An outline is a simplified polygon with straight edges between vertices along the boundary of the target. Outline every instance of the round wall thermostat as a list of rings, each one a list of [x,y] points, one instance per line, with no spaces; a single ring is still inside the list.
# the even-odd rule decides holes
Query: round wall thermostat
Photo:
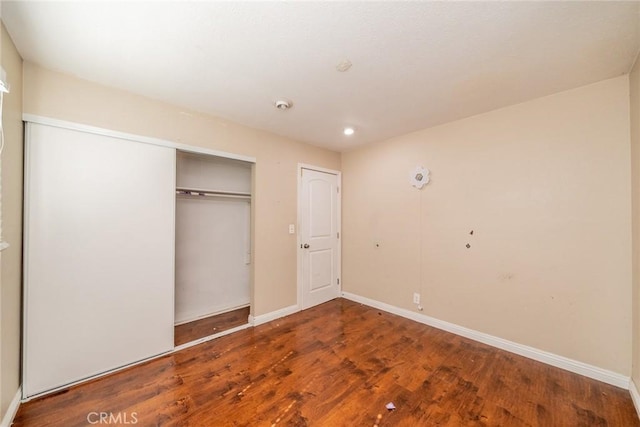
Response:
[[[430,181],[429,175],[430,173],[428,169],[424,168],[425,167],[417,166],[410,174],[410,179],[411,185],[418,189],[420,189]]]

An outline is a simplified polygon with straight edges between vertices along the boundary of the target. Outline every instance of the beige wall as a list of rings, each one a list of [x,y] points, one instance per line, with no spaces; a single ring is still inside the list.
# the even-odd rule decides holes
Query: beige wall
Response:
[[[633,315],[633,344],[632,377],[636,385],[640,385],[640,61],[637,60],[629,77],[630,81],[630,88],[631,160],[632,182],[631,186],[632,194],[632,240],[633,244],[632,259],[632,283],[633,291],[632,295]]]
[[[2,155],[2,217],[3,239],[10,244],[9,248],[1,252],[0,295],[0,419],[3,417],[20,384],[21,291],[22,251],[22,184],[23,166],[22,93],[22,61],[10,37],[2,24],[1,33],[1,49],[0,61],[7,74],[7,79],[10,85],[11,92],[4,95],[3,112],[3,123],[5,146]]]
[[[44,69],[25,61],[24,70],[24,112],[28,113],[115,130],[256,157],[255,175],[254,304],[254,315],[264,314],[296,303],[296,237],[288,233],[288,224],[297,222],[297,163],[301,162],[334,169],[340,169],[340,158],[339,154],[216,118],[138,96]]]
[[[631,177],[629,141],[629,78],[624,76],[396,138],[343,155],[343,290],[412,310],[412,292],[422,293],[424,314],[627,375],[631,374]],[[295,303],[296,257],[295,236],[287,234],[287,224],[296,222],[296,163],[303,162],[340,170],[340,155],[240,125],[78,79],[24,63],[24,112],[257,157],[255,181],[255,315],[263,314]],[[421,164],[432,170],[432,182],[420,192],[409,185],[409,171]],[[632,76],[632,96],[637,96],[637,71]]]
[[[343,184],[343,290],[414,311],[412,292],[422,293],[423,314],[630,376],[631,358],[631,225],[628,75],[402,136],[342,155]],[[419,191],[409,185],[409,172],[420,164],[432,171],[432,182]]]

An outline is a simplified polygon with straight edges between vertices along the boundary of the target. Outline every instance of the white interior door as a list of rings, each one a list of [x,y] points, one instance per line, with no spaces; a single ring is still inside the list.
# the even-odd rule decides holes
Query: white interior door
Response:
[[[25,198],[25,262],[23,378],[23,396],[28,397],[150,357],[173,349],[174,242],[175,186],[175,150],[116,138],[30,123],[27,127]]]
[[[300,223],[301,279],[301,303],[303,309],[314,306],[338,297],[340,293],[339,272],[339,175],[302,168],[302,173],[299,199],[300,207]]]

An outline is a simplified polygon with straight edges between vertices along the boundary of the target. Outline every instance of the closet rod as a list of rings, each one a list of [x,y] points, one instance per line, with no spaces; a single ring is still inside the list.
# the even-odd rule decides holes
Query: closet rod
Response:
[[[182,196],[215,197],[224,197],[246,199],[251,199],[251,195],[247,193],[233,192],[224,191],[206,190],[200,189],[176,188],[176,194]]]

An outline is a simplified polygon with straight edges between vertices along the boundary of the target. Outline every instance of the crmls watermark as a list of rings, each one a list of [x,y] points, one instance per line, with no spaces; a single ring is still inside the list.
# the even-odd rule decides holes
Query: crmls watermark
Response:
[[[86,418],[88,423],[94,425],[110,425],[108,424],[118,425],[137,424],[138,422],[137,416],[138,416],[137,412],[119,412],[115,413],[111,412],[89,412]]]

